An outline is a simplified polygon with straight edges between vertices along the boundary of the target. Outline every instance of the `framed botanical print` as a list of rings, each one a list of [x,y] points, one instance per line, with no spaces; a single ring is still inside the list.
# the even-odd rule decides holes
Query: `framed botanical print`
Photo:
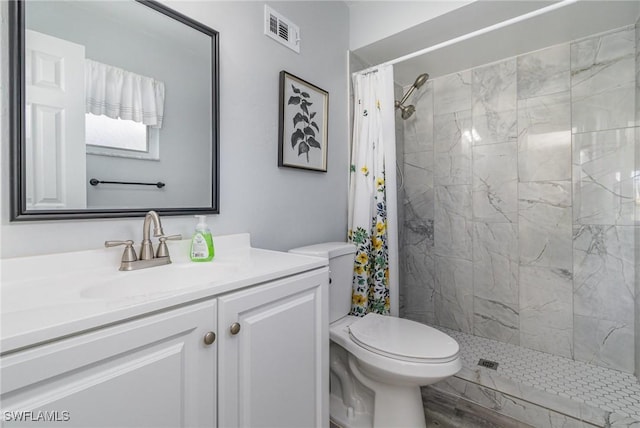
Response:
[[[327,172],[328,119],[328,92],[308,82],[285,71],[280,71],[279,129],[278,166]]]

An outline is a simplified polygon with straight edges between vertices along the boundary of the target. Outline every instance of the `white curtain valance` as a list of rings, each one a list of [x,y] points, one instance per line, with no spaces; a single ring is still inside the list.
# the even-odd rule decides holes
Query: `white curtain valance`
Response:
[[[105,115],[109,117],[135,121],[156,128],[162,128],[165,89],[163,83],[152,78],[143,76],[115,67],[86,59],[85,66],[85,82],[86,112],[98,115]]]

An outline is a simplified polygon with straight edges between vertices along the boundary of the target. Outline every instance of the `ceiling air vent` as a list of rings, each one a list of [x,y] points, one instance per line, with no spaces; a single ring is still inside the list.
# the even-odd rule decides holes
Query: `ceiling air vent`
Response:
[[[299,27],[267,5],[265,5],[265,24],[264,31],[266,35],[277,41],[298,53],[300,52],[300,34]]]

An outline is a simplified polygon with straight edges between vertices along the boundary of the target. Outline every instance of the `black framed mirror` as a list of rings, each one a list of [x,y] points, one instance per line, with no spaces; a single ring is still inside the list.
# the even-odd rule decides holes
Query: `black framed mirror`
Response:
[[[64,0],[50,2],[19,0],[9,2],[10,127],[11,147],[11,221],[128,217],[141,216],[152,209],[164,215],[209,214],[219,212],[219,37],[218,32],[155,1],[139,0],[93,2]]]

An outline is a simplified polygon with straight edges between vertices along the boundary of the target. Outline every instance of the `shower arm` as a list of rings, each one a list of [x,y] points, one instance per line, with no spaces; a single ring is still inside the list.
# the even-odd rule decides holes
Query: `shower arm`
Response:
[[[395,104],[396,109],[404,107],[404,103],[411,95],[415,90],[423,86],[429,78],[429,76],[426,72],[418,76],[415,81],[400,101],[396,101]]]
[[[396,105],[396,108],[400,107],[399,106],[399,105],[403,105],[404,103],[415,90],[416,88],[415,84],[410,87],[410,88],[407,92],[402,98]]]

